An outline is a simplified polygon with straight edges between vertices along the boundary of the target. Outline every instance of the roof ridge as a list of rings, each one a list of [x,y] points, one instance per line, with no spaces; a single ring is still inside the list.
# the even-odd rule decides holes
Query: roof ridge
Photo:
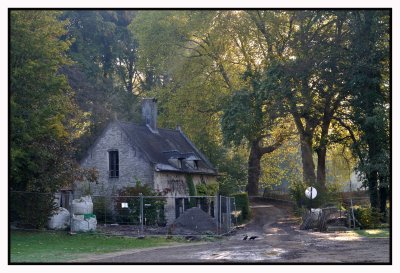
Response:
[[[128,125],[133,125],[143,127],[148,127],[144,124],[140,124],[135,122],[125,121],[117,121],[120,123],[124,123]],[[166,130],[171,131],[178,132],[180,131],[176,129],[166,128],[157,127],[158,130]]]

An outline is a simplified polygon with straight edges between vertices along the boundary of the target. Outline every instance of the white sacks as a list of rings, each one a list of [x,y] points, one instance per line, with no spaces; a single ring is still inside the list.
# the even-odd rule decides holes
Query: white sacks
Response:
[[[94,215],[93,214],[90,218],[84,219],[84,215],[74,215],[73,213],[72,218],[72,222],[71,231],[74,232],[80,232],[95,231],[96,229],[97,221]]]
[[[83,214],[89,214],[93,213],[93,205],[92,200],[90,196],[85,196],[78,199],[74,199],[72,202],[72,207],[71,212],[74,214],[80,215]]]
[[[319,208],[315,209],[311,209],[311,211],[310,215],[312,220],[317,221],[322,214],[322,210]]]
[[[95,215],[93,215],[93,204],[92,200],[90,196],[85,196],[78,199],[73,199],[71,209],[72,213],[72,217],[71,232],[80,232],[95,231],[96,229],[97,221]]]
[[[70,223],[70,214],[68,210],[64,208],[60,207],[59,207],[51,217],[49,217],[48,224],[48,228],[54,230],[64,230],[69,227]]]

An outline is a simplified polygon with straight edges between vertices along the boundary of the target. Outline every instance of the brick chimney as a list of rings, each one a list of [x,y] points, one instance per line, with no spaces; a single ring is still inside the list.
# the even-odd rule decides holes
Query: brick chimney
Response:
[[[157,127],[157,100],[154,98],[144,98],[142,102],[142,116],[143,120],[146,125],[153,133],[157,133],[158,132]]]

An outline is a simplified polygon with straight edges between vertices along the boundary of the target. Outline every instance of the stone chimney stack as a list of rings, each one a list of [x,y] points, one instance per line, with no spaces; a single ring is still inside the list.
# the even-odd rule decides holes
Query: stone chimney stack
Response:
[[[154,98],[144,98],[142,102],[142,117],[144,121],[144,123],[148,126],[151,131],[155,133],[158,132],[157,129],[157,100]]]

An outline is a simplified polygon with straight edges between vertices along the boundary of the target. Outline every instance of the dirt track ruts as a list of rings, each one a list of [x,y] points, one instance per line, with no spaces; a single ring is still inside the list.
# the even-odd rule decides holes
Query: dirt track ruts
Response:
[[[252,206],[253,220],[244,227],[225,239],[215,242],[195,244],[139,250],[128,251],[88,257],[72,261],[70,262],[111,263],[261,263],[265,264],[272,263],[389,263],[390,244],[389,239],[381,238],[374,239],[358,237],[347,233],[326,233],[303,231],[299,231],[297,219],[292,216],[290,207],[274,202],[253,202]],[[258,237],[254,241],[242,240],[245,234]]]

